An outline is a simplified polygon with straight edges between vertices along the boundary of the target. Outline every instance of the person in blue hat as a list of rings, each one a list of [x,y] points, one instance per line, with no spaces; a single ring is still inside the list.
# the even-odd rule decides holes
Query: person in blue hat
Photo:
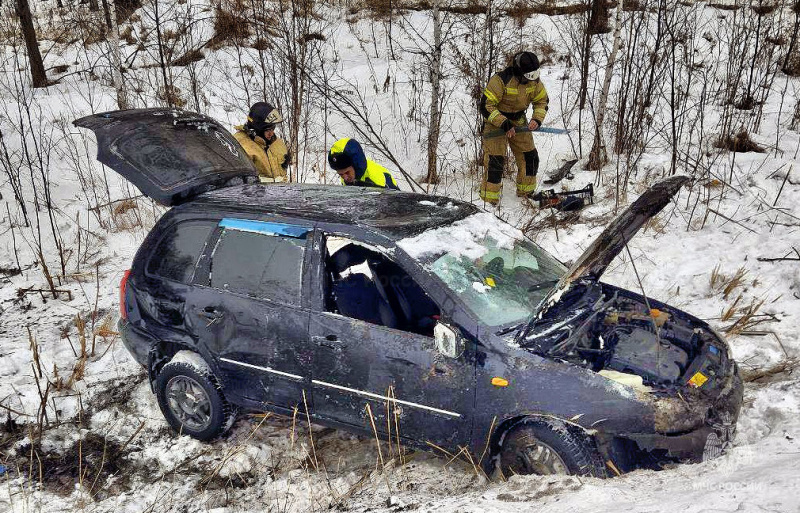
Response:
[[[399,186],[389,170],[371,160],[367,159],[361,146],[354,138],[342,138],[334,143],[329,152],[328,157],[329,164],[339,175],[343,185],[350,185],[383,188],[399,190]]]

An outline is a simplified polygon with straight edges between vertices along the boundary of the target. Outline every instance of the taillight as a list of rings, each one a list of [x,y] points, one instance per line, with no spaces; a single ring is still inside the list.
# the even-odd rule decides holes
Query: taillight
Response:
[[[126,289],[127,283],[131,272],[130,270],[126,270],[120,283],[120,315],[123,320],[127,320],[128,317],[125,303]]]

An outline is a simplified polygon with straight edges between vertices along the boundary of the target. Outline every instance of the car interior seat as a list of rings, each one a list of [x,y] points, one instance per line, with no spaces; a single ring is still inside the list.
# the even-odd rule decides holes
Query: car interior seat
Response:
[[[432,336],[434,326],[439,317],[440,312],[437,306],[417,283],[398,265],[379,255],[379,258],[372,258],[367,260],[368,265],[377,279],[376,283],[379,289],[383,289],[382,294],[400,319],[399,323],[401,329],[425,335]]]
[[[377,284],[363,273],[353,272],[342,278],[342,273],[352,267],[363,263],[376,253],[362,246],[350,243],[340,249],[327,259],[332,302],[340,314],[368,322],[392,328],[398,328],[398,320],[386,297]]]

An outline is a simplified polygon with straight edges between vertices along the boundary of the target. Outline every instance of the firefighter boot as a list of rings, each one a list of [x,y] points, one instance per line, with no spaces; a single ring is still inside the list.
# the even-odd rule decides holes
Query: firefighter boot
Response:
[[[480,192],[480,197],[488,203],[495,205],[499,204],[502,187],[502,176],[505,163],[505,157],[494,155],[486,155],[485,159],[486,177],[481,185]]]
[[[520,167],[517,177],[517,196],[528,196],[534,193],[536,188],[539,160],[538,151],[534,148],[533,150],[524,152],[523,157],[524,167]]]
[[[481,186],[480,191],[480,197],[486,202],[494,206],[498,205],[500,200],[501,192],[502,188],[502,184],[497,184],[486,181],[484,181]]]

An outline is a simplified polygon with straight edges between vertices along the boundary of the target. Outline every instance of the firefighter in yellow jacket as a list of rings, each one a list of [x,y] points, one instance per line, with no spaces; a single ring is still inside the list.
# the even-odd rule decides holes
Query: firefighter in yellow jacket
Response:
[[[280,113],[271,104],[264,102],[258,102],[253,104],[248,115],[247,122],[243,125],[235,127],[236,131],[234,136],[254,163],[262,182],[286,182],[287,170],[291,162],[291,155],[283,139],[276,136],[275,131],[276,125],[283,121]]]
[[[517,132],[516,128],[527,125],[529,131],[534,131],[542,125],[548,109],[548,96],[544,86],[539,78],[539,60],[533,52],[521,52],[514,55],[511,65],[491,77],[482,97],[480,109],[485,121],[483,133],[496,132],[498,127],[504,131],[505,135],[483,138],[485,176],[480,189],[480,197],[488,203],[495,204],[499,202],[506,157],[506,143],[510,146],[517,164],[517,196],[527,196],[535,191],[539,160],[531,132]],[[527,107],[533,105],[533,115],[530,121],[527,120]]]
[[[356,139],[344,138],[335,142],[329,151],[328,158],[329,164],[339,175],[343,185],[351,185],[399,190],[399,186],[389,170],[371,160],[367,159],[361,146]]]

